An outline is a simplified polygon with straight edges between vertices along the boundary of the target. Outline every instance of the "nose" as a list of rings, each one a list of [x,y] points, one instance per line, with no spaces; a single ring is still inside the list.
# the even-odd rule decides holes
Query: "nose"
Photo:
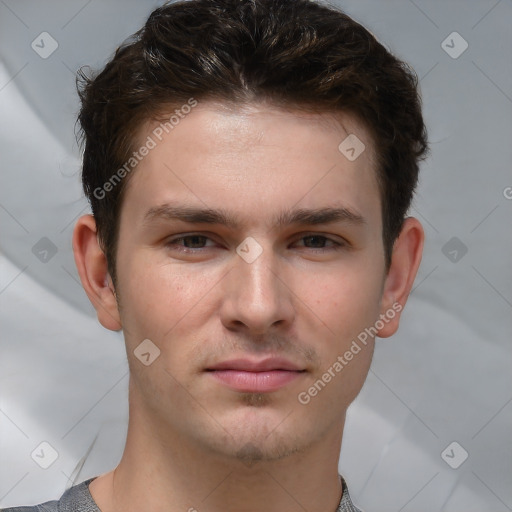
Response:
[[[247,261],[235,252],[232,267],[223,280],[223,295],[220,313],[223,325],[230,330],[245,330],[247,334],[255,335],[268,334],[271,329],[277,327],[285,329],[293,323],[295,314],[292,275],[286,265],[270,247],[265,247],[260,243],[263,249],[260,255],[252,262]]]

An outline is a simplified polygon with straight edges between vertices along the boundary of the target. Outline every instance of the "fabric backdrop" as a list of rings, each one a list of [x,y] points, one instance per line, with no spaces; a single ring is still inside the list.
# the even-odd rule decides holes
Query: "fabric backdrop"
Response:
[[[511,310],[512,114],[512,3],[508,0],[447,0],[441,3],[424,0],[347,0],[339,4],[393,52],[410,63],[418,74],[433,155],[421,167],[421,183],[411,213],[425,226],[426,242],[422,263],[397,335],[377,341],[373,366],[363,390],[348,412],[340,463],[355,503],[368,512],[496,512],[512,510],[512,387]],[[120,459],[126,431],[128,370],[122,335],[102,329],[79,282],[71,250],[71,236],[75,220],[89,209],[80,189],[80,155],[73,135],[78,102],[74,87],[75,71],[81,66],[101,67],[120,42],[139,28],[158,2],[146,1],[0,1],[0,267],[1,347],[0,370],[0,506],[36,503],[58,497],[69,485],[112,469]]]

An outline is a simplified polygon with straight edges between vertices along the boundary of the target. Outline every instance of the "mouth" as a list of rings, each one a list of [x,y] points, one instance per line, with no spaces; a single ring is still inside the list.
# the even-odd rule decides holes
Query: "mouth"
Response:
[[[298,378],[306,372],[306,370],[285,359],[279,358],[270,358],[259,361],[253,361],[246,359],[239,359],[223,362],[206,369],[206,371],[217,381],[225,385],[238,392],[259,393],[276,391]]]

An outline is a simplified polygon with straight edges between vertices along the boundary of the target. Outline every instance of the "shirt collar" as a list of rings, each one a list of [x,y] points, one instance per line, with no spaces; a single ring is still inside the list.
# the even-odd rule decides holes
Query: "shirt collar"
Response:
[[[89,483],[95,478],[91,478],[74,487],[73,487],[66,492],[63,497],[62,503],[65,507],[58,510],[68,510],[64,505],[67,504],[67,500],[72,500],[74,504],[76,504],[75,500],[79,500],[81,505],[86,508],[80,509],[89,512],[100,512],[92,498],[88,487]],[[362,512],[361,510],[354,506],[350,497],[347,484],[343,477],[339,475],[340,480],[342,484],[342,496],[336,512]]]
[[[349,494],[348,487],[343,477],[340,474],[339,476],[342,484],[343,494],[336,512],[362,512],[361,510],[354,506],[351,499]]]

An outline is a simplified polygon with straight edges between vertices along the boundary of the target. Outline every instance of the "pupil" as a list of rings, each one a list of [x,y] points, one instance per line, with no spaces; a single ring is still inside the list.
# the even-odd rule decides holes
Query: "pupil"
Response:
[[[323,239],[321,237],[317,236],[310,236],[305,238],[314,240],[316,239],[320,244],[321,247],[323,243]],[[318,247],[318,244],[312,244]]]
[[[204,237],[195,235],[197,236],[191,236],[187,237],[188,241],[193,240],[192,244],[187,244],[190,245],[201,245],[201,244],[200,240],[198,243],[198,240],[204,239]]]

